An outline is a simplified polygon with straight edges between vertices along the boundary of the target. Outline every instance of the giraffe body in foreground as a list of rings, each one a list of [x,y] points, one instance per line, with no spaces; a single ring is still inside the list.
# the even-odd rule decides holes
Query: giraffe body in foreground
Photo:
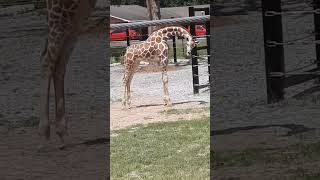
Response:
[[[124,89],[122,103],[123,108],[131,108],[131,100],[130,87],[133,76],[139,65],[141,61],[146,62],[152,63],[156,63],[162,67],[162,76],[164,96],[164,105],[171,106],[172,104],[169,96],[168,87],[168,77],[167,73],[168,57],[168,48],[167,40],[174,36],[181,37],[187,40],[186,45],[186,50],[187,56],[191,56],[191,50],[196,46],[198,42],[194,40],[187,30],[185,28],[178,26],[169,26],[157,30],[152,33],[147,40],[139,44],[134,44],[128,47],[124,56],[124,64],[125,70],[123,79],[123,83]]]
[[[47,143],[50,137],[49,105],[49,99],[51,79],[53,81],[55,92],[55,103],[56,117],[55,115],[56,134],[60,137],[61,143],[60,148],[64,148],[64,136],[67,135],[67,121],[65,117],[65,105],[64,86],[64,82],[66,67],[78,37],[82,29],[83,24],[93,11],[97,0],[47,0],[47,10],[48,34],[45,47],[41,54],[41,69],[40,76],[41,74],[40,89],[40,120],[38,130],[40,136],[44,138],[45,143]]]

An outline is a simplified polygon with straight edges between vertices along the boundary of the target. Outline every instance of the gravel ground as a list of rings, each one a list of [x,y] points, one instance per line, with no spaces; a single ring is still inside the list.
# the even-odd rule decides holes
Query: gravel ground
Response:
[[[192,79],[192,72],[191,65],[181,67],[181,69],[173,71],[168,71],[169,83],[168,87],[170,96],[173,103],[185,101],[202,101],[209,102],[210,98],[208,88],[201,89],[198,95],[193,94]],[[143,101],[143,99],[152,96],[163,96],[163,87],[160,72],[154,72],[152,73],[136,73],[132,81],[132,95],[135,101]],[[122,85],[122,79],[124,70],[122,65],[111,67],[111,83],[110,95],[111,102],[119,101],[122,97],[123,88]],[[207,70],[207,66],[199,66],[199,74],[203,75],[199,79],[201,84],[206,84],[208,81]]]

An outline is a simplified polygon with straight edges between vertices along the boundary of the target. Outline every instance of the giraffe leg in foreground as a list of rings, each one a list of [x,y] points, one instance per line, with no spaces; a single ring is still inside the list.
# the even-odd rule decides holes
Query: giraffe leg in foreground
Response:
[[[42,140],[41,145],[37,148],[41,148],[47,143],[50,138],[50,130],[49,111],[49,102],[50,84],[52,76],[52,75],[49,69],[48,61],[45,60],[46,56],[45,58],[44,55],[41,61],[41,66],[40,91],[40,120],[38,128],[38,132]]]
[[[172,106],[172,103],[169,96],[168,87],[168,83],[167,66],[167,62],[169,62],[165,59],[164,58],[161,62],[162,68],[162,79],[163,83],[164,99],[164,105],[167,106]]]
[[[71,53],[73,50],[76,40],[77,39],[73,38],[66,43],[65,44],[60,57],[56,65],[56,66],[53,78],[54,81],[55,95],[56,121],[55,120],[56,130],[56,134],[59,136],[61,143],[59,146],[60,149],[64,148],[64,142],[65,144],[64,135],[68,135],[67,126],[67,121],[65,117],[65,100],[64,87],[64,83],[66,68],[69,58],[70,60]]]
[[[135,72],[138,68],[139,64],[139,62],[135,62],[134,64],[127,64],[125,65],[125,69],[123,81],[123,85],[124,89],[122,103],[123,109],[127,108],[128,109],[132,108],[131,107],[131,84],[133,77],[133,76]]]

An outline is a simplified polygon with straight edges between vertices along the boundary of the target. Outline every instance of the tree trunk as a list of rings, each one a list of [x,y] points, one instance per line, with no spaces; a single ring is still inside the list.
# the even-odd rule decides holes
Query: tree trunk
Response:
[[[161,19],[160,10],[160,1],[158,0],[146,0],[147,10],[147,14],[150,20],[157,20]],[[149,27],[149,33],[153,31],[156,27],[152,26],[153,27]]]

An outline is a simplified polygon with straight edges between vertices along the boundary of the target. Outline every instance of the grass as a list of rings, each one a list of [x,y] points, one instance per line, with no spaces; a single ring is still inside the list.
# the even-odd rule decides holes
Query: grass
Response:
[[[115,179],[119,180],[126,179],[151,179],[158,180],[162,179],[169,180],[195,180],[209,179],[209,157],[210,151],[209,118],[204,118],[200,119],[187,121],[181,121],[162,123],[155,123],[147,125],[140,125],[130,128],[112,132],[117,135],[111,138],[111,179]]]
[[[126,47],[110,47],[111,51],[111,59],[112,59],[111,63],[118,63],[123,60],[123,55]],[[183,48],[185,41],[182,44],[182,40],[177,40],[176,43],[176,47],[177,51],[176,51],[178,60],[179,59],[186,59],[184,51],[183,53]],[[168,56],[170,60],[170,62],[173,62],[173,46],[172,42],[168,42],[169,48],[169,52]],[[199,39],[199,46],[205,46],[206,44],[206,40],[204,39]],[[207,51],[205,50],[199,50],[198,53],[198,55],[207,55]]]

